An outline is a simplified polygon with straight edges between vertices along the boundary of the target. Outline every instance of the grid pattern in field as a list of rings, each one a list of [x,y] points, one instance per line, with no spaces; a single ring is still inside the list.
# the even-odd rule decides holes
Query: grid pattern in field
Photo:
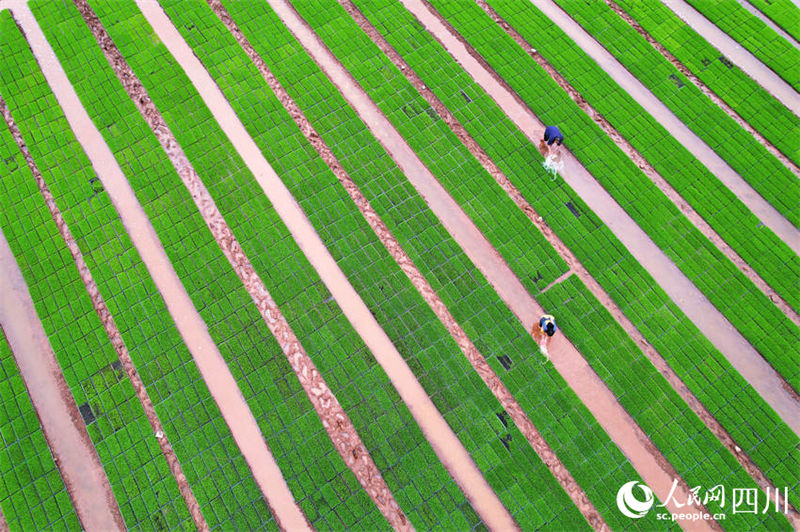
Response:
[[[23,134],[40,171],[78,244],[117,326],[179,460],[191,488],[210,527],[245,527],[251,529],[275,526],[268,508],[211,395],[172,321],[167,309],[138,254],[133,247],[117,214],[67,124],[52,95],[41,77],[37,86],[28,88],[27,93],[38,93],[42,101],[50,105],[45,114],[21,105],[12,109],[20,128],[27,133],[43,129],[57,132],[44,140],[30,134]],[[53,40],[57,40],[58,26],[47,24]],[[19,101],[22,95],[14,95],[13,99]]]
[[[375,22],[400,52],[407,53],[412,66],[421,68],[417,72],[424,72],[423,80],[434,90],[441,94],[447,103],[458,105],[460,115],[464,115],[464,108],[475,108],[478,104],[466,103],[462,95],[446,89],[454,86],[471,88],[468,78],[450,76],[444,72],[461,73],[453,61],[446,62],[438,56],[431,40],[416,31],[408,13],[395,4],[374,2],[359,2],[365,14]],[[604,342],[604,347],[631,363],[638,356],[639,369],[638,376],[657,380],[660,401],[664,403],[660,410],[660,420],[670,420],[671,425],[683,426],[686,431],[693,433],[700,431],[701,423],[685,406],[676,409],[670,403],[676,396],[665,395],[668,385],[647,361],[641,359],[642,353],[631,344],[625,346],[629,350],[621,353],[614,342]],[[692,447],[697,454],[698,444],[709,449],[710,433],[706,431],[699,435],[697,443],[686,444],[681,437],[673,436],[668,432],[660,433],[658,424],[651,423],[652,419],[647,412],[639,412],[642,406],[636,407],[636,402],[627,397],[626,407],[651,435],[669,458],[673,457],[680,462],[680,456]],[[715,452],[722,452],[728,460],[724,470],[726,476],[740,479],[744,472],[718,443]],[[608,382],[618,396],[625,396],[628,391],[635,393],[631,386],[620,386],[615,382]],[[495,112],[482,121],[503,126],[503,117]],[[488,106],[488,97],[484,92],[470,91],[471,96]],[[490,134],[481,134],[480,139],[491,145],[486,149],[492,153],[497,153]],[[510,136],[504,130],[502,135],[496,135],[494,141],[499,137],[505,143]],[[585,352],[582,348],[582,353],[592,361],[595,349]],[[787,471],[791,471],[792,460],[786,462]],[[712,469],[706,467],[700,473],[707,475]],[[599,305],[593,296],[589,296],[594,305]],[[703,465],[696,465],[699,470],[703,469]],[[678,397],[677,406],[682,403]],[[678,472],[685,472],[682,466]],[[548,298],[544,301],[554,301]],[[624,334],[620,328],[619,333]]]
[[[654,2],[650,4],[627,0],[619,0],[618,4],[641,25],[653,37],[694,74],[762,134],[775,146],[796,163],[800,163],[800,135],[791,133],[800,130],[800,119],[781,104],[773,96],[706,41],[663,4]]]
[[[11,530],[79,529],[80,524],[61,476],[58,470],[14,358],[2,330],[0,330],[0,442],[0,509]],[[11,155],[6,151],[15,147],[2,144],[2,159],[6,160]]]
[[[2,140],[9,155],[6,164],[10,173],[0,180],[0,198],[3,207],[0,224],[25,278],[37,311],[77,405],[91,411],[87,428],[108,477],[126,524],[131,529],[160,527],[172,529],[187,525],[190,521],[189,513],[132,386],[123,370],[89,298],[74,262],[52,219],[30,171],[20,152],[13,153],[14,141],[9,130],[3,127]],[[22,35],[6,10],[0,16],[4,36],[16,36],[3,40],[1,78],[3,85],[18,83],[35,86],[33,71],[24,76],[14,65],[27,64],[20,56],[26,50]]]
[[[603,2],[594,2],[579,4],[556,1],[628,70],[655,95],[700,138],[714,150],[744,179],[780,212],[796,226],[800,223],[800,190],[796,185],[796,177],[755,139],[709,99],[674,66],[656,50],[639,34]],[[771,179],[762,179],[768,174]]]
[[[475,97],[476,104],[467,113],[452,108],[456,115],[506,173],[535,208],[565,242],[647,339],[671,365],[680,377],[757,463],[776,481],[789,478],[792,485],[797,481],[796,471],[791,467],[793,459],[785,461],[775,458],[794,456],[799,440],[758,395],[656,284],[651,277],[598,218],[569,188],[562,180],[531,180],[526,174],[523,161],[542,160],[535,148],[523,138],[510,122],[494,111],[483,122],[503,121],[506,125],[504,138],[512,154],[508,155],[495,151],[488,140],[483,138],[484,129],[471,120],[470,116],[484,117],[485,108],[495,105]],[[489,43],[506,57],[517,57],[523,66],[531,59],[487,17],[482,17],[478,6],[471,25],[463,23],[470,36],[480,37],[476,44]],[[489,57],[510,76],[525,69],[513,63],[508,68],[495,56]],[[720,384],[712,391],[706,387],[709,378]],[[568,203],[573,205],[578,216],[565,207]],[[438,84],[431,81],[431,88],[437,90]],[[776,453],[775,444],[782,450]]]
[[[247,60],[244,53],[209,9],[182,1],[167,5],[167,10],[193,45],[212,35],[215,51],[227,38],[229,56],[221,61],[221,53],[212,54],[207,45],[202,45],[197,54],[205,63],[273,165],[279,171],[346,274],[405,357],[423,362],[427,369],[422,382],[429,391],[445,389],[446,400],[434,399],[444,413],[482,412],[469,425],[457,424],[453,427],[463,438],[467,429],[474,435],[471,449],[479,465],[487,472],[496,471],[501,462],[511,463],[532,472],[518,483],[508,483],[520,500],[509,505],[524,507],[537,499],[521,494],[533,491],[535,485],[548,485],[554,493],[550,500],[561,500],[554,506],[572,508],[563,524],[581,522],[571,504],[519,433],[502,425],[495,414],[501,407],[475,376],[447,332],[379,242],[332,173],[311,148],[262,79],[260,92],[250,89],[255,80],[236,79],[224,65]],[[452,370],[464,376],[463,383],[453,377]],[[258,116],[274,117],[271,121],[255,120]],[[381,450],[375,460],[384,461],[385,455]],[[537,523],[547,522],[549,514],[544,514]],[[503,449],[503,438],[514,450]],[[259,73],[252,68],[252,76],[258,79]],[[534,477],[537,483],[527,485]],[[423,522],[430,527],[429,518]]]
[[[384,528],[385,522],[336,451],[283,353],[208,229],[190,196],[156,139],[120,85],[76,9],[65,3],[54,17],[63,33],[70,36],[70,44],[56,43],[56,51],[83,102],[124,171],[164,246],[166,252],[239,385],[298,503],[314,526],[320,528],[355,526]],[[362,511],[354,516],[347,507],[357,507]],[[39,16],[45,4],[38,4],[33,6]]]
[[[781,77],[796,90],[800,90],[800,51],[761,20],[746,9],[735,0],[722,0],[712,3],[696,0],[685,0],[707,18]]]
[[[539,350],[528,335],[440,224],[353,112],[293,39],[279,26],[275,14],[263,8],[240,8],[239,3],[225,3],[241,29],[301,107],[386,223],[482,352],[562,459],[575,469],[574,473],[585,489],[596,495],[601,509],[608,498],[603,499],[602,475],[606,475],[608,485],[618,481],[610,479],[627,475],[628,465],[620,463],[618,452],[604,434],[600,435],[596,424],[587,411],[575,405],[575,396],[564,391],[565,383],[552,368],[543,368],[532,354]],[[577,448],[589,453],[591,448],[599,453],[594,459],[569,461],[577,457]],[[402,333],[403,325],[393,321],[386,329],[390,335]],[[270,27],[269,40],[259,30],[269,18],[275,21]],[[423,366],[413,361],[408,362],[416,372],[423,369],[431,362],[421,359]],[[604,463],[600,477],[591,463]],[[440,386],[433,394],[434,402],[438,398]],[[286,35],[277,47],[276,40],[282,35]]]
[[[594,106],[659,173],[750,266],[794,308],[800,308],[800,260],[783,241],[761,223],[729,189],[709,170],[696,159],[608,75],[532,4],[505,0],[492,0],[492,6],[534,47]],[[800,134],[800,119],[796,118],[794,126],[782,123],[775,117],[765,114],[763,118],[781,129],[781,136],[800,144],[800,135],[785,134],[795,128]],[[562,43],[557,49],[547,45],[551,42]]]

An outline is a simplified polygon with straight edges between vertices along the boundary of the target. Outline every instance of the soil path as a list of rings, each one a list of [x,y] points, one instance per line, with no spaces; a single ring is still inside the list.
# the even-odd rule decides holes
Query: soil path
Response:
[[[782,152],[777,148],[761,133],[752,126],[687,67],[672,54],[640,25],[637,21],[612,0],[604,0],[608,5],[636,31],[646,39],[650,45],[660,53],[694,84],[711,100],[735,121],[741,127],[749,133],[786,167],[800,178],[800,168]]]
[[[0,321],[40,421],[47,440],[83,527],[88,530],[125,530],[125,526],[107,477],[64,378],[35,309],[25,281],[4,235],[0,230],[0,295]]]
[[[542,232],[570,269],[542,290],[544,292],[574,273],[580,278],[591,292],[606,308],[658,370],[695,413],[739,461],[766,493],[771,485],[766,476],[741,449],[730,435],[687,387],[655,348],[644,337],[599,284],[589,273],[572,252],[537,213],[516,188],[452,114],[402,58],[352,4],[349,0],[340,0],[365,31],[403,73],[476,158],[515,202],[537,228]],[[406,4],[413,4],[423,18],[420,22],[425,28],[433,15],[422,7],[422,3],[411,0]],[[486,5],[481,5],[496,21],[501,19]]]
[[[706,221],[672,186],[608,121],[604,116],[591,106],[571,84],[551,65],[539,53],[529,52],[531,56],[559,85],[570,97],[615,143],[688,219],[707,238],[791,320],[800,327],[800,316]],[[780,235],[795,252],[800,254],[800,232],[756,192],[750,188],[750,191],[739,190],[757,207],[786,234]],[[526,50],[532,50],[530,44],[489,6],[484,1],[477,1],[480,6],[519,44]],[[701,145],[718,160],[721,170],[730,178],[729,182],[733,184],[732,190],[740,186],[749,187],[735,172],[706,145]],[[602,65],[605,71],[610,73],[614,71],[631,78],[630,74],[603,49],[598,47],[601,54],[608,56],[608,64]],[[652,98],[676,123],[683,124],[667,108],[642,86],[643,96]],[[558,9],[552,2],[542,4],[548,5],[554,9]],[[640,85],[634,78],[633,85]],[[576,27],[573,22],[568,28]],[[717,167],[711,167],[712,173]],[[729,183],[724,178],[722,183]]]
[[[737,2],[749,12],[763,22],[793,46],[799,50],[800,50],[800,43],[792,36],[763,13],[746,0],[737,0]]]
[[[609,530],[607,525],[583,491],[532,423],[525,412],[489,365],[430,284],[377,213],[296,103],[276,78],[230,17],[218,0],[210,0],[209,3],[248,55],[303,134],[336,176],[381,242],[446,328],[485,383],[498,399],[511,418],[595,530]]]
[[[754,214],[796,253],[800,255],[800,232],[753,188],[710,147],[687,126],[679,118],[612,55],[556,4],[551,0],[537,1],[536,6],[562,30],[622,88],[633,98],[701,163],[708,169]],[[690,207],[692,214],[686,212],[689,204],[681,199],[677,204],[692,222],[705,234],[713,232],[703,219]],[[651,167],[647,174],[663,189],[667,188],[670,192],[665,192],[674,202],[678,194]],[[634,148],[615,130],[611,137],[617,144],[624,143],[623,150],[630,155]],[[732,251],[728,251],[720,245],[721,237],[717,236],[711,240],[738,265],[744,261],[730,257]],[[649,165],[643,157],[637,154],[633,159],[641,167],[641,163]],[[612,127],[603,117],[598,124],[606,130]],[[589,114],[597,122],[601,114],[593,110]],[[573,87],[570,92],[578,93]]]
[[[366,449],[348,416],[318,371],[260,278],[215,203],[210,193],[189,161],[166,122],[143,86],[118,50],[99,20],[85,1],[76,0],[76,4],[87,22],[125,89],[155,134],[193,198],[209,229],[258,309],[268,327],[279,343],[337,450],[369,496],[390,524],[397,530],[410,530],[411,526]],[[192,77],[202,73],[213,88],[213,82],[157,4],[144,1],[138,4],[163,43],[174,53],[177,42],[183,46],[183,55],[178,54],[180,61],[186,66],[186,54],[195,61],[186,71]],[[269,168],[267,164],[250,169],[256,175],[262,175]],[[229,136],[234,144],[241,143],[244,130],[240,123],[242,133]],[[235,116],[229,106],[223,113],[230,119]]]
[[[698,328],[726,357],[742,375],[796,433],[800,435],[800,405],[784,381],[737,330],[733,327],[677,267],[649,238],[570,152],[562,148],[564,170],[560,175],[607,226]],[[418,15],[415,9],[409,9],[419,17],[423,16],[425,23],[471,76],[494,100],[532,142],[539,143],[544,125],[516,95],[487,65],[477,59],[480,55],[471,48],[467,48],[457,35],[436,17]],[[403,2],[407,7],[412,8],[413,2]]]
[[[769,92],[794,114],[800,116],[800,95],[785,81],[776,73],[687,3],[682,0],[662,0],[662,2],[692,28]]]
[[[131,359],[128,349],[87,265],[80,249],[56,204],[52,195],[30,153],[4,101],[0,97],[0,108],[9,127],[34,176],[37,184],[54,221],[73,258],[94,308],[142,406],[152,430],[157,435],[157,440],[198,530],[207,531],[208,527],[169,440],[164,434],[163,427],[147,391]]]
[[[419,159],[392,125],[314,33],[292,8],[276,0],[274,7],[284,22],[353,107],[372,132],[392,156],[412,184],[417,189],[446,228],[489,281],[504,301],[528,329],[544,312],[532,298],[495,250]],[[571,343],[559,334],[551,343],[550,350],[553,364],[658,496],[665,499],[673,480],[679,476],[620,405]],[[686,527],[708,529],[709,523],[687,522]],[[678,490],[686,492],[687,486],[681,481]]]
[[[296,241],[348,319],[386,373],[404,401],[443,464],[459,485],[488,526],[509,529],[517,526],[489,486],[466,450],[436,408],[399,353],[340,269],[294,198],[260,151],[211,77],[161,9],[142,1],[138,4],[161,40],[179,62],[232,143],[251,171]]]
[[[25,13],[18,8],[13,12],[20,21],[38,61],[76,136],[83,147],[151,276],[164,299],[182,337],[190,351],[220,410],[270,506],[277,521],[291,530],[309,529],[306,519],[297,506],[284,480],[236,383],[208,332],[206,325],[195,308],[169,261],[155,232],[116,160],[83,106],[31,13]]]

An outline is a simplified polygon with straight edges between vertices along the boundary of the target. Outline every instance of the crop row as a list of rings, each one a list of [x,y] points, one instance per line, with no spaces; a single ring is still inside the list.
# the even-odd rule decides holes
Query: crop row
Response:
[[[48,128],[68,133],[50,136],[47,143],[28,142],[44,178],[79,247],[107,304],[158,415],[209,526],[257,528],[275,526],[267,506],[212,397],[180,336],[164,303],[101,185],[85,178],[94,174],[76,139],[68,131],[68,126],[59,109],[54,106],[55,113],[31,113],[21,108],[16,116],[23,131]],[[48,5],[49,12],[42,14],[42,24],[47,26],[61,7]],[[69,42],[69,37],[53,28],[50,39]],[[55,99],[49,94],[45,97],[55,105]],[[226,486],[221,494],[216,486]]]
[[[468,363],[449,334],[377,238],[332,172],[311,147],[277,98],[230,34],[209,8],[200,4],[177,1],[162,3],[237,112],[272,166],[276,169],[353,285],[419,377],[420,381],[487,477],[496,479],[491,483],[516,519],[533,527],[548,523],[575,526],[583,520],[565,493],[515,426],[506,427],[495,414],[503,409]],[[528,472],[519,478],[506,474],[509,469]],[[380,159],[361,149],[361,158],[376,161]],[[535,516],[537,507],[560,509]],[[275,32],[269,31],[271,43],[282,44]],[[231,64],[241,65],[237,73],[225,66]],[[341,127],[350,131],[353,125],[342,121]],[[429,526],[437,522],[426,518],[421,524]],[[323,98],[316,92],[316,103],[322,104]],[[429,242],[427,249],[435,248],[435,242]],[[399,190],[392,197],[400,199]],[[558,520],[550,521],[558,513]]]
[[[655,95],[702,140],[715,151],[745,180],[762,196],[796,226],[800,224],[800,193],[797,189],[795,176],[762,145],[708,98],[673,65],[656,50],[637,32],[603,2],[580,4],[558,1],[567,12],[629,71]]]
[[[726,241],[730,246],[783,297],[796,308],[800,308],[800,292],[798,282],[800,275],[800,260],[785,243],[761,223],[731,191],[710,171],[697,160],[630,96],[553,23],[531,3],[496,0],[491,3],[502,17],[519,30],[524,38],[533,46],[610,122],[697,211]],[[553,53],[550,42],[559,42],[558,53]]]
[[[290,93],[406,251],[483,354],[560,458],[587,492],[606,519],[613,523],[620,518],[608,504],[614,499],[610,487],[636,474],[553,367],[541,364],[536,344],[449,235],[418,194],[335,88],[268,8],[240,8],[238,3],[230,1],[227,5],[233,18],[276,76]],[[428,382],[424,373],[432,362],[426,357],[409,358],[409,364],[437,402],[442,395],[443,386]],[[331,29],[362,52],[375,53],[366,43],[357,40],[357,28],[341,25],[344,20],[338,20]],[[407,344],[401,325],[396,321],[383,325],[397,345]],[[465,370],[455,373],[456,381],[475,382],[474,371],[464,363]],[[387,88],[402,89],[399,78],[387,79]],[[427,115],[416,122],[419,127],[431,122]],[[336,13],[326,5],[321,9],[328,17]],[[365,299],[380,302],[380,293]],[[454,367],[458,357],[447,364]],[[491,483],[496,475],[487,475]],[[463,180],[472,177],[462,173]],[[654,521],[642,526],[655,526]]]
[[[595,370],[614,392],[618,399],[632,415],[656,445],[665,450],[665,455],[690,486],[708,487],[721,484],[729,494],[740,488],[758,490],[758,486],[717,438],[690,409],[620,326],[577,277],[571,276],[539,296],[558,316],[560,329],[582,352]],[[738,529],[764,527],[768,529],[788,529],[789,525],[781,513],[773,511],[762,515],[728,514],[724,522],[725,528]],[[796,450],[783,460],[788,471],[797,471],[800,466],[800,454]],[[778,485],[785,486],[791,491],[797,488],[797,479],[788,474],[778,480]],[[711,504],[709,511],[725,512],[727,507]],[[711,380],[703,382],[706,387],[715,387],[717,382]],[[751,425],[761,420],[750,420]]]
[[[761,61],[775,72],[796,90],[800,90],[800,51],[765,23],[746,9],[735,0],[722,0],[712,3],[696,0],[687,0],[687,2]]]
[[[442,2],[442,8],[468,39],[539,117],[544,123],[559,124],[568,136],[567,142],[572,153],[648,235],[697,287],[787,381],[795,387],[800,387],[800,368],[792,359],[793,348],[800,339],[800,329],[793,323],[748,278],[690,223],[680,211],[614,142],[562,91],[551,77],[497,25],[470,5],[457,13],[451,13],[451,5]],[[489,33],[498,41],[487,42]],[[592,257],[588,262],[606,257]],[[468,11],[474,16],[466,18]]]
[[[381,528],[387,525],[334,447],[280,347],[205,224],[195,204],[159,143],[120,84],[77,10],[65,3],[56,11],[51,3],[37,2],[32,7],[37,16],[50,22],[45,28],[60,60],[89,113],[110,147],[155,229],[170,260],[235,378],[295,498],[312,524],[320,529],[358,526]],[[217,498],[225,488],[219,486],[209,494]],[[355,516],[346,508],[361,508]],[[235,489],[232,496],[243,495]]]
[[[800,135],[796,134],[800,128],[800,119],[743,71],[733,65],[701,36],[667,7],[660,3],[648,4],[646,9],[644,3],[628,0],[618,0],[617,4],[627,11],[652,36],[713,91],[730,105],[735,111],[774,145],[796,163],[800,163]],[[540,48],[544,53],[549,50]]]
[[[650,436],[668,459],[675,463],[679,473],[692,485],[706,483],[714,478],[747,479],[746,474],[693,413],[686,406],[658,372],[632,343],[633,350],[622,351],[612,342],[601,342],[603,349],[614,357],[614,369],[638,365],[637,379],[627,382],[620,380],[607,381],[613,392],[622,399],[622,403]],[[385,35],[398,52],[409,60],[410,65],[433,90],[437,90],[437,78],[447,85],[464,87],[470,84],[461,68],[447,56],[435,40],[418,26],[410,14],[394,3],[372,0],[368,2],[357,1],[363,12]],[[695,456],[702,454],[703,445],[708,445],[707,451],[726,457],[724,469],[698,459],[699,466],[685,459],[688,452]],[[671,426],[678,429],[677,433],[664,432],[642,406],[659,403],[660,419],[670,420]],[[454,92],[441,91],[448,104],[473,106]],[[651,386],[649,400],[638,404],[630,399],[646,396],[640,384],[647,380]],[[598,353],[596,349],[580,350],[593,365],[597,356],[604,357],[606,352]],[[549,312],[557,312],[557,308],[547,304],[555,301],[545,298],[542,302]],[[693,439],[680,438],[680,434],[693,434]],[[594,307],[601,307],[596,299],[590,295]],[[587,322],[586,326],[593,329],[597,324]],[[475,101],[486,102],[479,97]],[[602,376],[608,372],[598,371]]]
[[[413,54],[404,54],[429,88],[436,93],[523,194],[649,341],[653,344],[715,416],[770,476],[778,480],[791,478],[790,486],[798,481],[796,473],[773,454],[773,444],[781,449],[777,456],[791,455],[799,440],[727,361],[672,302],[651,277],[599,219],[562,180],[553,181],[541,168],[532,176],[532,170],[542,159],[537,150],[480,87],[466,75],[442,49],[410,22],[405,29],[395,27],[395,20],[408,19],[408,15],[393,11],[379,19],[377,11],[371,18],[394,29],[387,35],[399,49],[412,48],[424,51],[418,61]],[[464,20],[451,17],[451,21],[467,30],[469,36],[482,36],[478,44],[480,50],[496,50],[510,60],[515,58],[516,44],[476,7],[464,5]],[[529,82],[534,66],[526,62],[529,58],[520,50],[518,62],[505,66],[491,59],[508,79],[518,76]],[[716,390],[708,390],[706,375],[720,382]],[[749,426],[753,415],[759,419],[758,427]],[[366,3],[358,3],[366,13],[372,13]],[[532,97],[518,85],[518,89],[526,98]]]
[[[58,470],[14,358],[2,330],[0,328],[0,440],[4,443],[0,449],[0,507],[3,517],[11,530],[43,530],[47,529],[78,530],[80,525],[63,480]],[[6,143],[7,137],[0,147],[3,161],[10,160],[17,145]],[[0,175],[5,176],[7,172],[0,161]]]
[[[169,109],[168,122],[195,168],[203,179],[252,263],[310,356],[352,420],[367,448],[381,466],[390,489],[398,494],[410,520],[419,526],[448,528],[465,527],[477,518],[463,494],[440,462],[385,373],[332,298],[319,276],[308,262],[250,172],[229,142],[193,142],[193,139],[224,139],[224,135],[178,65],[163,48],[154,48],[147,53],[139,45],[135,48],[141,59],[133,57],[134,49],[126,44],[133,33],[150,34],[151,30],[135,11],[130,10],[124,32],[113,24],[108,27],[111,35],[119,39],[121,52],[127,55],[155,103],[162,109]],[[309,159],[302,149],[303,137],[288,115],[281,117],[272,112],[267,126],[281,122],[268,130],[271,141],[299,175],[305,176],[314,169],[326,168],[322,161]],[[187,33],[203,45],[215,64],[226,72],[238,71],[218,39],[208,39],[208,32],[216,28],[219,38],[227,37],[233,47],[239,47],[206,6],[197,3],[187,11],[203,12],[218,24],[217,28],[202,27]],[[323,192],[317,199],[325,204],[319,214],[337,218],[329,231],[352,232],[348,219],[334,215],[338,210],[334,199]],[[161,75],[158,80],[150,75],[152,69],[140,67],[145,63],[156,65]],[[381,274],[378,269],[364,273],[365,278]],[[353,246],[367,247],[368,243],[356,241]],[[191,24],[202,24],[199,18],[191,17]],[[106,6],[98,1],[99,11],[106,12]],[[273,107],[283,110],[276,100]]]
[[[785,31],[800,42],[800,8],[791,2],[791,0],[749,0],[749,3],[768,17]]]
[[[118,366],[119,361],[81,280],[76,266],[48,210],[31,173],[19,150],[11,156],[10,173],[0,180],[0,224],[23,273],[38,314],[76,403],[84,411],[87,429],[108,477],[126,524],[130,528],[174,528],[191,525],[190,515],[130,381]],[[21,105],[36,106],[43,109],[52,107],[42,93],[44,81],[21,33],[9,12],[5,11],[0,16],[3,39],[0,43],[0,92],[12,111]],[[2,127],[3,145],[15,146],[10,131]],[[43,129],[50,136],[61,132]]]

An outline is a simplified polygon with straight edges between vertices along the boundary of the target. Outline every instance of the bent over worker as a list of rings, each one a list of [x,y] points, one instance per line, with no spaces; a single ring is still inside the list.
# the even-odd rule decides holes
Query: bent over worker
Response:
[[[557,126],[546,126],[544,134],[544,140],[548,146],[552,146],[553,142],[557,142],[558,146],[562,145],[564,139],[563,135],[560,131]]]
[[[545,315],[540,318],[539,325],[541,332],[545,334],[549,337],[553,336],[557,330],[555,319],[552,315]]]

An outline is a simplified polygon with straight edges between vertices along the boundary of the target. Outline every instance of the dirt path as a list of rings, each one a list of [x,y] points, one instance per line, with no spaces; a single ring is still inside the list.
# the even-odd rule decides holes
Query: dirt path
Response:
[[[554,475],[595,530],[608,530],[607,526],[586,495],[546,442],[509,391],[505,387],[439,297],[377,213],[296,103],[272,73],[232,20],[218,0],[210,0],[209,3],[248,55],[309,142],[334,173],[381,242],[394,259],[446,328],[486,384],[493,392],[520,430]]]
[[[800,254],[800,232],[753,188],[710,147],[687,126],[660,100],[552,0],[542,0],[535,5],[562,30],[622,88],[634,99],[701,163],[719,179],[740,201],[796,253]],[[741,268],[763,290],[771,291],[763,280],[753,278],[754,274],[739,256],[708,225],[651,166],[598,112],[589,106],[562,76],[558,75],[556,80],[574,100],[578,97],[581,106],[609,135],[684,213],[697,228]],[[539,54],[534,54],[537,61],[541,63],[545,61]],[[548,65],[547,70],[552,73],[557,71]],[[526,51],[532,47],[526,43]]]
[[[30,153],[4,101],[0,97],[0,109],[10,130],[32,173],[60,234],[71,254],[96,312],[115,351],[141,403],[153,433],[162,435],[157,440],[195,523],[198,530],[207,531],[208,527],[193,493],[187,481],[169,440],[164,434],[163,427],[147,391],[130,357],[127,347],[87,265],[80,249],[57,206],[54,199]]]
[[[84,149],[117,211],[132,241],[166,303],[178,329],[248,464],[277,521],[291,530],[309,529],[306,519],[295,503],[290,491],[235,381],[167,257],[155,232],[116,160],[85,110],[31,13],[17,8],[14,13],[21,22],[35,55],[75,134]]]
[[[738,3],[750,13],[768,26],[793,46],[799,50],[800,50],[800,43],[792,36],[763,13],[746,0],[737,0]]]
[[[88,5],[83,0],[76,3],[126,90],[155,134],[196,203],[199,210],[227,259],[247,290],[270,330],[278,341],[336,448],[372,500],[396,530],[410,530],[410,524],[365,448],[352,423],[308,356],[239,244],[202,181],[194,169],[157,108]],[[159,7],[151,2],[141,2],[140,5],[162,40],[172,48],[179,35]],[[259,175],[265,170],[261,166],[254,174]]]
[[[515,526],[513,520],[489,486],[465,449],[425,392],[397,350],[339,268],[296,201],[261,153],[212,79],[162,11],[141,1],[140,6],[162,41],[181,64],[217,120],[262,187],[280,216],[354,328],[387,374],[445,467],[462,489],[487,524],[508,529]]]
[[[660,53],[676,68],[693,83],[710,99],[738,124],[749,133],[786,167],[800,178],[800,168],[790,159],[744,119],[729,105],[712,90],[696,75],[673,55],[660,43],[645,30],[639,23],[612,0],[604,0],[608,5],[636,31],[646,39],[650,45]]]
[[[604,116],[591,106],[563,76],[538,53],[529,53],[532,57],[577,104],[653,182],[704,236],[708,239],[796,325],[800,326],[800,316],[705,220],[607,120]],[[759,210],[766,220],[775,225],[784,234],[777,233],[796,253],[800,254],[800,232],[745,182],[699,138],[695,137],[699,149],[710,153],[714,160],[702,161],[713,173],[719,170],[722,174],[715,174],[741,200],[747,198],[746,206],[750,203]],[[624,87],[641,103],[640,97],[654,101],[657,108],[649,111],[663,112],[668,121],[677,123],[694,137],[693,133],[680,122],[664,105],[633,77],[609,54],[590,39],[588,35],[572,22],[561,28],[578,34],[583,33],[581,41],[604,58],[603,63],[597,58],[603,69],[613,77],[618,74],[629,81],[632,87]],[[483,1],[477,2],[525,50],[533,49],[527,41]],[[539,6],[546,12],[545,5],[566,17],[555,4],[550,1]],[[634,94],[637,85],[641,90],[641,94]],[[564,18],[551,15],[551,19]]]
[[[473,155],[495,179],[536,227],[542,232],[570,269],[544,288],[543,293],[573,273],[580,278],[591,292],[606,308],[674,389],[714,434],[767,493],[772,493],[765,488],[772,486],[766,476],[740,448],[730,435],[687,387],[655,348],[644,337],[571,251],[536,212],[523,196],[439,99],[424,84],[414,71],[370,24],[348,0],[339,0],[344,4],[365,31],[393,62],[460,139]],[[416,19],[428,30],[436,26],[434,16],[418,2],[411,0],[405,3],[411,6],[422,19]],[[498,22],[501,18],[483,2],[479,2]]]
[[[493,286],[504,301],[528,329],[543,312],[542,308],[533,300],[496,251],[433,176],[380,111],[307,25],[290,7],[280,4],[284,8],[277,12],[306,49],[354,108],[376,137],[392,156],[412,184],[423,196],[439,219]],[[556,368],[570,385],[658,496],[665,497],[674,478],[680,478],[674,470],[625,411],[573,346],[564,337],[558,337],[551,345],[551,354]],[[709,526],[687,523],[690,528],[694,525],[703,528]],[[679,489],[687,490],[683,483]]]
[[[742,375],[796,433],[800,434],[800,405],[784,381],[737,330],[732,326],[691,282],[652,241],[568,151],[562,149],[564,168],[561,176],[607,226],[699,329],[726,357]],[[480,84],[532,142],[538,143],[544,126],[539,120],[505,83],[483,62],[476,59],[477,53],[469,48],[436,17],[426,16],[425,22],[444,45],[476,82]],[[410,2],[406,2],[407,8],[414,5]]]
[[[662,2],[684,21],[689,26],[698,33],[769,92],[794,114],[800,116],[800,96],[789,84],[752,54],[687,3],[682,0],[662,0]]]
[[[125,530],[125,526],[110,485],[51,347],[35,309],[26,284],[3,233],[0,231],[0,295],[0,323],[6,336],[54,457],[83,527],[88,530]]]

